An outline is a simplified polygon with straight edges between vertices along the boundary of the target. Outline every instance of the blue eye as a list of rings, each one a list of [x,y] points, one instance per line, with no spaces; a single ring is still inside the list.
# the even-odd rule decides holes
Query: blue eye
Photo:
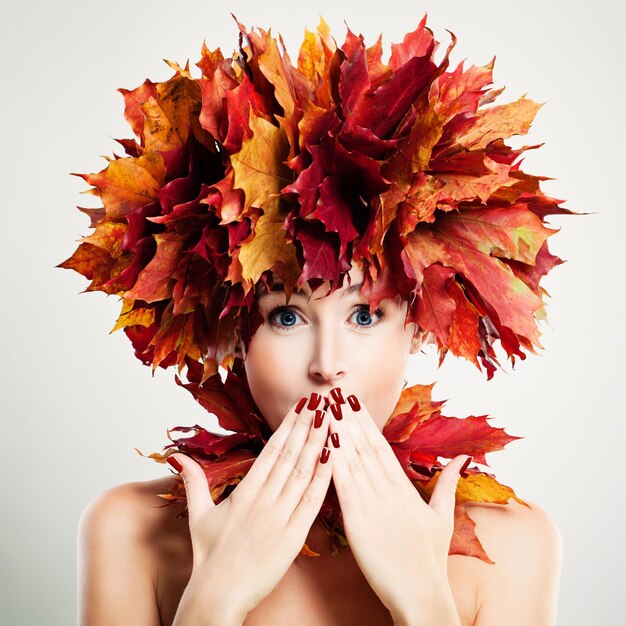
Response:
[[[359,322],[364,322],[363,324],[357,323],[357,326],[367,327],[368,326],[373,326],[376,322],[372,318],[370,314],[370,310],[369,305],[362,305],[355,313]],[[376,309],[373,314],[380,319],[383,315],[382,309]]]
[[[289,331],[297,325],[297,318],[300,317],[293,308],[286,306],[280,306],[273,309],[268,315],[268,319],[272,326],[281,331]],[[363,328],[367,329],[373,327],[377,324],[376,320],[373,321],[369,311],[369,305],[359,305],[352,314],[351,317],[356,315],[357,321],[355,325],[359,328]],[[379,320],[384,316],[382,309],[378,308],[374,314]]]
[[[275,316],[280,320],[280,325],[284,325],[291,328],[295,323],[295,317],[299,317],[293,310],[287,307],[278,307],[271,312],[268,317],[272,321]]]

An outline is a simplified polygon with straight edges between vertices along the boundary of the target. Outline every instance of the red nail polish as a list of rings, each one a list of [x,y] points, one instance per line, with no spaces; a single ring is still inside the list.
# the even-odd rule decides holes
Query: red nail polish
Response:
[[[311,394],[308,404],[307,408],[311,410],[315,410],[318,406],[321,400],[321,395],[314,392],[314,393]]]
[[[459,474],[464,477],[466,477],[464,475],[465,471],[471,462],[473,458],[474,457],[469,456],[466,460],[462,466],[459,471]]]
[[[324,414],[325,414],[323,410],[318,409],[315,414],[314,421],[314,428],[318,428],[320,427],[322,423],[324,418]]]
[[[181,473],[183,470],[183,468],[180,462],[174,457],[168,457],[166,460],[177,472]]]
[[[331,404],[330,407],[336,420],[341,420],[343,416],[342,413],[342,408],[340,404]]]
[[[339,387],[338,387],[331,390],[330,393],[335,402],[340,403],[345,403],[345,400]]]
[[[334,433],[332,434],[331,435],[331,441],[334,447],[336,448],[340,447],[339,438],[339,437],[338,433]]]
[[[358,400],[355,395],[351,395],[347,398],[350,405],[354,411],[359,411],[361,407],[361,406]]]
[[[302,397],[304,398],[301,398],[297,405],[295,409],[296,414],[300,414],[305,405],[307,401],[307,397]]]
[[[328,448],[324,447],[321,453],[320,463],[325,463],[327,462],[330,455],[330,449]]]

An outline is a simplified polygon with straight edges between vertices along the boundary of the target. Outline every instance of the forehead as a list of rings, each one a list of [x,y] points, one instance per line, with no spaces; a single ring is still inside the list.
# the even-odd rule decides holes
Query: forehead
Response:
[[[363,271],[357,267],[353,267],[348,273],[343,282],[343,286],[335,290],[335,295],[342,298],[359,292],[363,283]],[[321,285],[312,291],[309,285],[305,283],[301,290],[294,289],[291,297],[309,299],[314,295],[316,299],[326,296],[330,289],[330,283],[328,282]],[[272,274],[273,283],[269,291],[263,282],[258,283],[255,293],[257,299],[267,295],[276,293],[281,294],[285,294],[284,285],[281,279]]]
[[[263,283],[258,284],[255,294],[255,300],[260,303],[271,296],[279,297],[280,301],[287,304],[300,301],[309,303],[330,298],[338,304],[344,301],[352,302],[351,295],[359,293],[363,285],[361,273],[361,280],[354,282],[350,284],[345,279],[343,286],[331,294],[329,293],[330,283],[325,283],[312,292],[308,284],[303,285],[303,290],[293,290],[290,300],[286,300],[286,295],[282,281],[274,276],[275,281],[269,291]],[[380,301],[373,294],[371,299],[364,295],[361,297],[370,304],[371,313],[384,301],[387,307],[402,309],[408,315],[410,310],[409,299],[397,293],[393,297],[387,292]]]
[[[304,285],[303,290],[295,290],[291,293],[293,298],[302,298],[309,299],[315,294],[316,298],[324,297],[328,292],[329,286],[323,285],[312,292],[308,285]],[[260,298],[269,294],[284,294],[285,290],[282,282],[276,281],[268,291],[263,283],[259,284],[255,297]],[[344,298],[354,293],[358,293],[362,287],[362,283],[357,283],[337,289],[335,293],[339,298]]]

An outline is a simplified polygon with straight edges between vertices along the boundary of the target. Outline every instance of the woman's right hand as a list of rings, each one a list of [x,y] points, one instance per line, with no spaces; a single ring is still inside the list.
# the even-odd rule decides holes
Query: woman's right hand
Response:
[[[212,500],[206,477],[200,465],[182,453],[172,455],[183,467],[181,473],[186,491],[193,556],[192,581],[205,602],[204,610],[210,612],[213,607],[205,605],[220,602],[219,612],[233,617],[233,621],[239,622],[275,588],[303,547],[312,524],[320,510],[332,476],[332,460],[321,464],[320,455],[328,436],[330,415],[322,410],[324,399],[313,393],[318,404],[317,410],[308,409],[308,401],[298,414],[297,409],[303,400],[293,406],[266,444],[246,475],[229,496],[216,506]],[[313,426],[315,413],[323,415],[319,427]]]

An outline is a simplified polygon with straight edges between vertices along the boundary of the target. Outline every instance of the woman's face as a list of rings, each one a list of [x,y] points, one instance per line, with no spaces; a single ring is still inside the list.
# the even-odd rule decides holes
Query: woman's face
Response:
[[[324,284],[312,293],[306,284],[302,292],[294,292],[288,306],[284,291],[274,291],[258,294],[258,307],[263,320],[243,354],[245,371],[252,395],[265,420],[273,431],[279,426],[285,415],[300,398],[315,392],[327,398],[332,388],[340,386],[345,396],[355,394],[366,407],[380,430],[392,413],[403,387],[408,355],[420,349],[417,341],[413,339],[415,324],[404,325],[407,303],[399,298],[382,300],[377,312],[370,316],[367,300],[358,292],[363,273],[358,267],[349,272],[352,288],[346,285],[327,297],[328,285]]]

